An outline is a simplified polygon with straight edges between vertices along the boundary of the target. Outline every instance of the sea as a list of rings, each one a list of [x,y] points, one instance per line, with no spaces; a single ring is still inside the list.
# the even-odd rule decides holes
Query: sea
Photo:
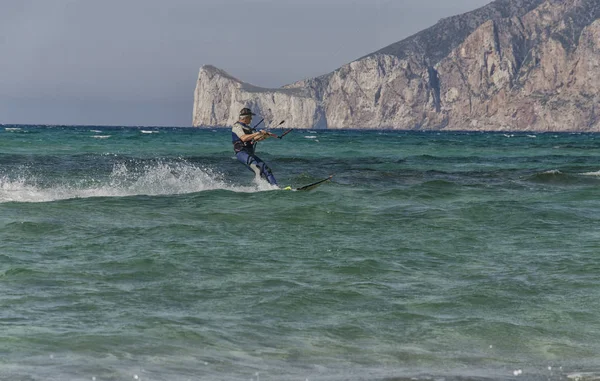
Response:
[[[284,190],[253,179],[253,174],[233,157],[230,129],[187,128],[1,125],[0,130],[0,380],[5,381],[185,381],[189,380],[292,381],[321,381],[600,380],[600,135],[581,133],[294,130],[282,138],[258,142],[257,154],[270,166],[281,187],[299,187],[332,175],[332,180],[311,191]]]

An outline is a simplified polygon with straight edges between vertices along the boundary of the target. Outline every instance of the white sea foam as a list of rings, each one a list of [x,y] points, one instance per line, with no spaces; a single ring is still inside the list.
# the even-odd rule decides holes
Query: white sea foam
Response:
[[[101,139],[106,139],[111,137],[111,135],[93,135],[92,138]]]
[[[595,172],[590,172],[580,173],[580,175],[587,176],[589,176],[600,177],[600,170]]]
[[[141,130],[139,131],[143,134],[150,134],[159,133],[159,131],[149,130]]]
[[[5,131],[12,132],[18,131],[22,131],[22,129],[20,128],[7,128],[9,127],[5,128]]]
[[[304,138],[309,139],[317,139],[317,136],[311,135],[306,135],[308,136],[304,136]]]
[[[542,173],[542,174],[551,175],[556,175],[561,174],[563,173],[559,170],[555,169],[551,170],[549,170]]]
[[[79,198],[104,197],[121,197],[141,195],[151,195],[149,196],[184,194],[220,189],[236,192],[247,192],[266,191],[279,189],[262,180],[252,185],[242,186],[231,184],[224,180],[222,175],[206,168],[202,168],[188,163],[161,163],[141,166],[134,164],[123,164],[115,165],[110,175],[104,179],[89,178],[75,180],[71,183],[62,183],[49,185],[32,175],[23,175],[15,177],[0,174],[0,203],[11,202],[43,202]]]
[[[596,372],[575,372],[567,375],[567,378],[571,380],[581,381],[585,381],[587,380],[591,381],[600,379],[600,373]]]

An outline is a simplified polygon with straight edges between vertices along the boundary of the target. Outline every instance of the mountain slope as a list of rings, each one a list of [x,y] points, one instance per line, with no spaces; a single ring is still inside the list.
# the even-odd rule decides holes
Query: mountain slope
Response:
[[[290,125],[308,128],[376,128],[411,129],[578,131],[600,131],[600,118],[597,113],[600,85],[600,2],[595,0],[498,0],[475,11],[444,19],[432,27],[348,64],[326,75],[297,82],[280,89],[261,89],[244,84],[215,69],[219,74],[208,77],[205,66],[201,69],[195,96],[194,125],[227,125],[233,121],[239,108],[249,104],[268,118],[293,120]]]

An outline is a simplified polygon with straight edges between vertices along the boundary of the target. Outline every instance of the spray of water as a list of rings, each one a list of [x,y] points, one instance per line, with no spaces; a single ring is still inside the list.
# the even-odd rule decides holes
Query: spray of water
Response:
[[[160,163],[148,164],[131,163],[125,164],[116,164],[109,175],[101,178],[90,176],[63,182],[50,181],[28,173],[12,174],[0,174],[0,203],[9,202],[44,202],[76,198],[103,197],[120,197],[140,195],[165,195],[184,194],[221,189],[236,192],[251,192],[273,190],[272,186],[261,181],[249,186],[243,186],[232,184],[225,180],[223,175],[209,168],[200,167],[186,162]]]

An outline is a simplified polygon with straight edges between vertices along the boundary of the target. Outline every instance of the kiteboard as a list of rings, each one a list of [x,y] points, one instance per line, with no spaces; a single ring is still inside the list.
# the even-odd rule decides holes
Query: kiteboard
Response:
[[[305,191],[309,191],[314,189],[326,182],[332,179],[333,175],[330,175],[329,177],[320,180],[307,185],[306,185],[296,188],[289,186],[282,189],[286,190]]]

